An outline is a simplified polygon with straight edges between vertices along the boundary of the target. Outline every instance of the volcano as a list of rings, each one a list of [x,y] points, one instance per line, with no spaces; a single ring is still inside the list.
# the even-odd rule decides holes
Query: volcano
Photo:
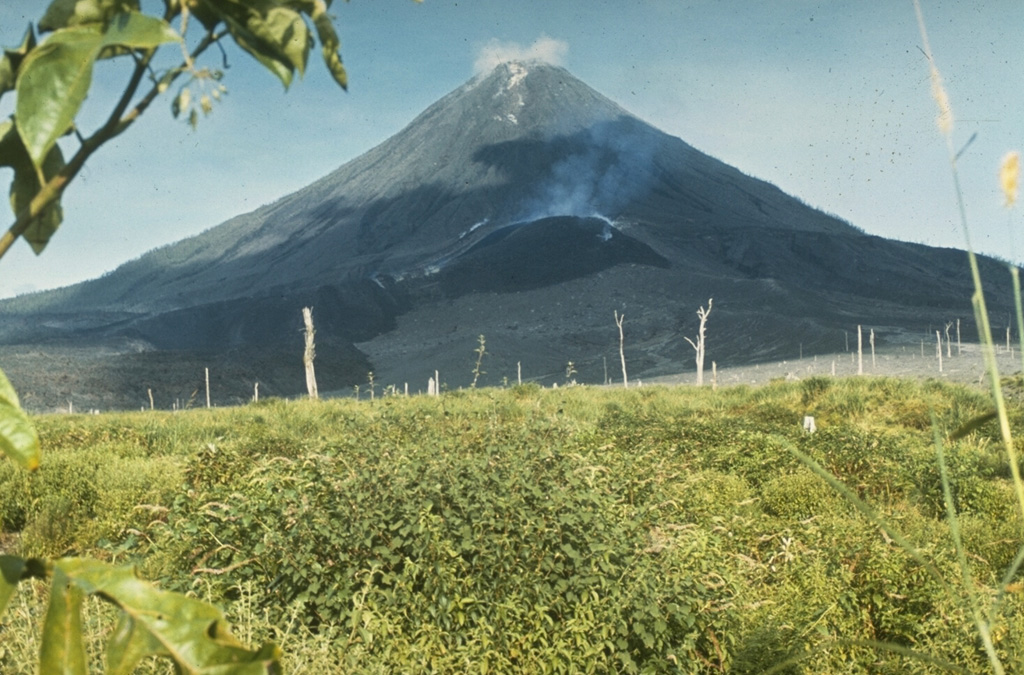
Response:
[[[638,119],[564,70],[547,64],[512,62],[480,75],[436,102],[390,139],[302,190],[176,244],[152,251],[103,277],[70,287],[0,302],[0,344],[15,366],[4,365],[30,405],[45,407],[64,395],[18,366],[26,351],[66,354],[65,370],[86,373],[65,388],[98,387],[97,404],[136,406],[150,390],[187,397],[199,362],[218,364],[225,400],[241,400],[256,379],[266,393],[291,396],[304,390],[301,356],[301,307],[314,307],[322,390],[344,391],[376,372],[378,382],[423,386],[436,369],[450,388],[470,381],[478,336],[485,335],[491,385],[513,375],[544,382],[562,378],[570,360],[579,381],[601,382],[619,346],[613,311],[626,316],[627,358],[638,378],[692,369],[693,352],[683,337],[696,333],[696,309],[714,296],[707,358],[729,365],[843,350],[846,333],[860,324],[874,326],[881,340],[927,334],[946,321],[972,317],[970,278],[965,253],[876,238],[700,151]],[[991,279],[1005,278],[1005,264],[982,258],[983,273]],[[1009,288],[993,286],[992,311],[1006,310]]]

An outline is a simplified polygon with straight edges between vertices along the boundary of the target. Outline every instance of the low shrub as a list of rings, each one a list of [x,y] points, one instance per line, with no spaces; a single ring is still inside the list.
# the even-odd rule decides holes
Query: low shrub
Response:
[[[802,520],[818,515],[829,514],[845,510],[846,505],[842,498],[820,477],[808,469],[800,468],[793,473],[781,475],[766,482],[761,488],[761,505],[766,513],[787,520]]]
[[[518,669],[588,667],[619,670],[665,669],[673,662],[724,661],[730,614],[726,608],[729,592],[709,583],[707,557],[676,554],[682,545],[677,531],[651,524],[607,487],[616,480],[596,465],[581,464],[575,454],[521,445],[468,444],[443,452],[433,447],[390,448],[366,447],[341,454],[329,453],[257,459],[246,476],[229,484],[213,479],[239,460],[231,453],[205,451],[187,470],[189,494],[177,501],[157,547],[178,551],[173,567],[194,569],[216,586],[223,571],[265,590],[261,602],[275,620],[284,620],[282,609],[300,602],[307,627],[331,626],[354,645],[387,662],[397,643],[413,654],[474,654],[473,660],[505,658],[503,666]],[[373,634],[371,623],[387,634]],[[218,592],[231,594],[225,583]]]

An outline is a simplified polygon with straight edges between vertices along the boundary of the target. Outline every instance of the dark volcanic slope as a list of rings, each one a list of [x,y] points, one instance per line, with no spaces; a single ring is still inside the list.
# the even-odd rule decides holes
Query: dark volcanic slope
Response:
[[[512,225],[493,231],[456,258],[440,274],[440,282],[446,296],[454,297],[477,292],[505,292],[548,287],[619,265],[630,263],[668,268],[669,261],[641,242],[616,230],[610,223],[595,217],[556,216]]]
[[[575,316],[575,320],[520,333],[509,349],[549,355],[539,373],[595,350],[614,308],[628,313],[644,336],[635,346],[654,370],[688,357],[679,331],[690,334],[693,312],[712,294],[716,299],[715,321],[736,334],[718,342],[719,358],[746,361],[789,351],[797,342],[828,350],[842,330],[859,323],[926,332],[935,323],[970,315],[970,285],[963,254],[872,238],[646,124],[558,67],[511,62],[471,81],[435,103],[391,139],[306,188],[192,238],[152,252],[99,279],[57,291],[0,302],[0,345],[46,340],[112,344],[124,340],[158,350],[290,349],[298,340],[299,308],[312,304],[323,343],[361,343],[376,361],[371,366],[403,377],[399,362],[420,362],[463,350],[463,332],[499,334],[504,326],[536,325],[537,316]],[[458,329],[425,319],[434,311],[457,321]],[[987,277],[1005,280],[1003,267],[985,260]],[[1005,285],[993,284],[995,308],[1007,296]],[[367,366],[354,357],[352,374]],[[385,338],[397,353],[378,347]]]
[[[769,184],[752,179],[640,121],[560,68],[512,63],[472,81],[437,102],[391,139],[299,192],[184,241],[147,254],[104,277],[34,301],[37,308],[99,308],[145,314],[252,296],[289,293],[378,276],[415,274],[433,258],[442,257],[475,225],[477,236],[515,222],[550,216],[601,214],[614,219],[665,220],[724,228],[755,225],[818,232],[850,232],[851,227],[806,207]]]

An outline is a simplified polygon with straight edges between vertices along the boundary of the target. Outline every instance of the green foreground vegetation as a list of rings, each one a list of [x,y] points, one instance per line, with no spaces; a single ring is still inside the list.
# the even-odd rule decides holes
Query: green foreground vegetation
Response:
[[[735,672],[849,673],[991,672],[970,609],[946,514],[932,422],[942,437],[992,409],[988,397],[970,388],[902,379],[813,379],[754,388],[539,389],[533,386],[361,401],[268,401],[242,408],[35,418],[47,461],[34,474],[0,462],[0,549],[27,556],[87,555],[121,564],[136,563],[143,576],[222,606],[244,642],[274,641],[284,649],[285,672]],[[990,619],[994,645],[1005,664],[1024,665],[1024,605],[1019,582],[1003,584],[1024,530],[995,422],[942,444],[975,587],[986,602],[1004,593]],[[0,672],[20,673],[34,670],[45,586],[23,584],[0,621]],[[878,510],[934,568],[923,566],[795,456],[793,448],[811,457]],[[93,600],[85,617],[89,648],[99,668],[109,609]],[[1021,409],[1012,407],[1009,419],[1020,438]],[[814,415],[818,432],[803,431],[803,416]]]

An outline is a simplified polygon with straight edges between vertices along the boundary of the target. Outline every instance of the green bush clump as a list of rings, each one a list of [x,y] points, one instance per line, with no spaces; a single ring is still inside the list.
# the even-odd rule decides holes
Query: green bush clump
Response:
[[[743,429],[739,429],[730,432],[714,446],[713,452],[706,453],[702,458],[702,465],[724,472],[737,474],[742,476],[753,485],[758,486],[780,475],[797,470],[801,465],[790,451],[786,440],[775,435]]]
[[[78,453],[54,452],[37,472],[16,478],[4,492],[5,499],[14,502],[14,508],[5,511],[4,525],[21,533],[19,548],[24,553],[35,556],[56,556],[81,549],[85,543],[119,539],[125,530],[144,525],[152,515],[137,507],[167,501],[180,484],[179,462],[172,458],[131,458],[113,457],[101,452],[84,450]]]
[[[290,457],[252,453],[246,475],[226,483],[219,478],[242,462],[239,453],[205,451],[186,470],[189,492],[175,504],[164,533],[183,543],[173,564],[217,575],[224,570],[267,591],[262,602],[271,613],[300,603],[308,627],[331,626],[351,649],[356,646],[393,667],[424,658],[431,669],[439,652],[491,660],[495,670],[588,667],[633,672],[704,660],[724,663],[732,616],[726,607],[730,591],[711,581],[707,557],[679,553],[692,548],[676,531],[651,524],[614,489],[607,471],[574,453],[501,438],[509,429],[495,429],[494,435],[444,450],[432,445],[400,448],[384,444]],[[715,545],[710,538],[698,545],[702,549]]]
[[[0,491],[0,532],[19,532],[24,528],[28,513],[32,506],[29,474],[13,462],[0,462],[0,486],[4,486]]]
[[[744,512],[744,505],[752,505],[755,500],[755,494],[746,480],[741,476],[711,469],[693,472],[673,485],[666,487],[665,493],[674,503],[678,510],[681,519],[691,520],[697,518],[720,518]]]
[[[833,513],[844,509],[845,503],[826,482],[808,469],[801,468],[793,473],[779,476],[766,482],[761,488],[761,504],[766,513],[784,519],[802,520],[817,515]]]
[[[923,448],[919,433],[916,437],[909,434],[868,430],[845,423],[823,425],[815,434],[805,436],[798,445],[831,473],[858,492],[860,496],[873,499],[890,499],[907,494],[915,489],[918,482],[903,467],[921,457],[934,468],[934,451],[930,448]]]
[[[801,381],[800,385],[801,393],[801,402],[804,407],[807,408],[813,405],[832,388],[833,380],[823,376],[813,376]]]

